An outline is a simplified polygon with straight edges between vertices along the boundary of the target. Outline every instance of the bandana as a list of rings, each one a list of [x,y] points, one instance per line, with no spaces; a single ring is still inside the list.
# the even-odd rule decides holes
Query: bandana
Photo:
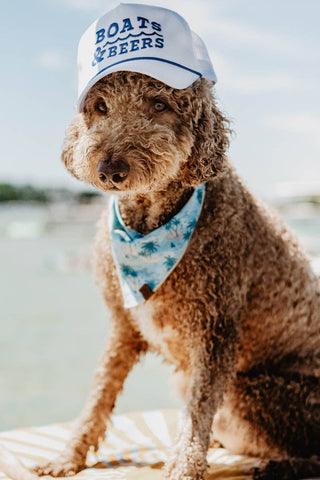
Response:
[[[203,184],[196,188],[188,201],[184,206],[170,221],[146,235],[141,234],[126,226],[120,214],[117,196],[111,198],[109,214],[109,229],[111,237],[112,254],[115,262],[126,309],[136,306],[149,298],[162,284],[182,259],[201,212],[205,193],[205,185]]]

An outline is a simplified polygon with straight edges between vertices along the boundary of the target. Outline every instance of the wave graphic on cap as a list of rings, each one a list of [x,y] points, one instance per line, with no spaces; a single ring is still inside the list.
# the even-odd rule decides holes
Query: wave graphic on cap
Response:
[[[152,36],[156,35],[160,37],[162,37],[164,36],[156,32],[150,33],[145,32],[141,32],[137,34],[128,34],[126,37],[122,38],[120,37],[113,41],[107,41],[103,46],[103,48],[107,46],[108,45],[112,45],[115,43],[116,43],[121,40],[122,41],[124,41],[131,37],[136,38],[134,37],[145,36]]]

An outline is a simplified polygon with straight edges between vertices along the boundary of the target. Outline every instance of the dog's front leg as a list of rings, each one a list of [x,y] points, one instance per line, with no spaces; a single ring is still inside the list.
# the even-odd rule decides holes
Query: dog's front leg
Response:
[[[112,411],[118,394],[121,390],[126,376],[139,358],[139,354],[146,350],[146,345],[141,339],[139,333],[135,331],[128,322],[122,322],[113,323],[111,333],[108,338],[106,348],[98,363],[91,392],[86,405],[77,422],[74,433],[64,452],[54,460],[46,464],[35,467],[34,471],[39,475],[66,476],[73,475],[85,467],[87,453],[90,447],[98,448],[99,441],[105,436],[106,422]]]
[[[206,457],[210,441],[210,434],[214,415],[223,398],[223,394],[230,382],[234,371],[236,342],[230,340],[230,344],[225,338],[222,342],[215,336],[200,346],[192,362],[190,381],[186,399],[186,405],[174,451],[166,467],[166,480],[203,480],[207,467]]]

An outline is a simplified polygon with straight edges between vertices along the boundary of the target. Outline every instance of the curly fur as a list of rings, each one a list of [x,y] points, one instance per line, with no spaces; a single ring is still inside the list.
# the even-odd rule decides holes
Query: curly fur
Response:
[[[235,453],[259,455],[266,465],[254,472],[255,478],[294,479],[305,474],[319,473],[320,429],[320,294],[319,281],[293,235],[276,215],[254,198],[238,177],[226,156],[229,135],[228,122],[216,105],[210,83],[202,78],[184,90],[176,90],[143,75],[118,71],[99,81],[89,92],[83,113],[76,116],[68,129],[62,157],[67,169],[81,180],[118,195],[121,213],[128,226],[145,234],[165,223],[184,205],[196,185],[207,181],[207,191],[201,215],[184,257],[165,282],[147,302],[129,310],[124,309],[117,276],[111,252],[106,213],[101,217],[95,244],[96,278],[112,316],[112,325],[105,351],[99,362],[91,394],[76,427],[73,437],[62,457],[36,470],[41,474],[66,475],[84,468],[88,448],[97,448],[124,380],[132,367],[147,350],[153,350],[173,365],[182,379],[185,404],[184,418],[172,456],[166,467],[166,478],[172,480],[199,480],[205,478],[206,458],[212,424],[215,438]],[[129,175],[120,183],[110,177],[102,182],[98,174],[99,161],[110,158],[126,161],[130,168]],[[156,101],[168,106],[161,112],[155,110]],[[108,111],[100,112],[96,106],[103,100]]]

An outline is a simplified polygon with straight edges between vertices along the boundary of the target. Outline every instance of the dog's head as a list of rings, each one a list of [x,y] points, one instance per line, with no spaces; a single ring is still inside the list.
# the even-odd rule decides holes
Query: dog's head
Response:
[[[94,85],[87,96],[83,112],[74,118],[67,130],[62,156],[66,167],[76,178],[94,185],[104,191],[144,193],[153,190],[164,189],[171,181],[176,180],[187,186],[195,186],[210,180],[224,169],[229,130],[227,120],[216,107],[210,82],[204,79],[199,79],[186,89],[181,90],[175,89],[144,75],[130,72],[117,72],[105,77]]]

